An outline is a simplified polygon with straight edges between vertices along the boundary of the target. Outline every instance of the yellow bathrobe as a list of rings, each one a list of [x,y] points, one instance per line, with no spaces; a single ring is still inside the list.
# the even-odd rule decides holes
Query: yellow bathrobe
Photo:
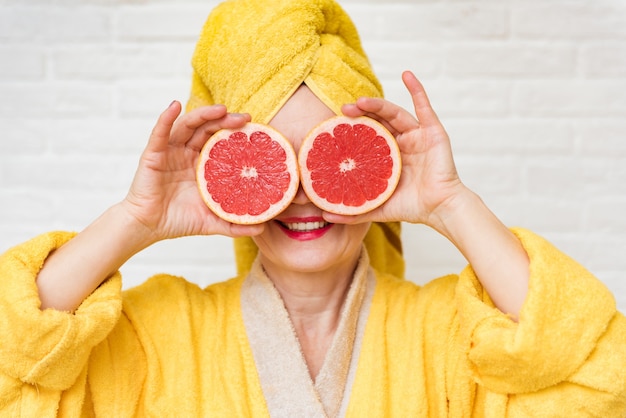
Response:
[[[524,230],[515,230],[531,259],[530,291],[517,324],[494,308],[469,266],[460,274],[440,278],[423,287],[372,271],[364,260],[356,275],[370,275],[370,294],[358,308],[361,317],[362,341],[356,343],[354,371],[344,391],[343,412],[350,417],[622,417],[626,416],[626,319],[617,311],[611,293],[585,269],[538,236]],[[268,372],[287,374],[302,364],[281,355],[281,340],[270,371],[255,362],[254,342],[259,340],[246,329],[241,299],[250,278],[240,277],[202,289],[176,276],[158,275],[137,288],[122,293],[119,273],[108,279],[72,314],[49,310],[41,311],[34,278],[49,253],[72,237],[67,233],[48,233],[12,249],[0,257],[0,417],[94,416],[265,417],[272,397],[283,396],[292,403],[316,401],[298,399],[297,385],[308,382],[288,382],[295,392],[275,393],[261,383]],[[265,325],[269,336],[281,322],[274,316]],[[260,293],[256,289],[243,300],[253,301]]]
[[[256,417],[277,416],[419,417],[626,417],[626,319],[617,311],[611,293],[587,271],[539,237],[525,230],[515,230],[531,259],[530,291],[517,324],[495,309],[469,266],[460,274],[440,278],[423,287],[405,281],[399,223],[375,224],[369,234],[328,356],[314,383],[308,374],[287,315],[273,287],[254,261],[256,249],[250,239],[236,242],[239,277],[201,289],[179,277],[160,275],[122,294],[120,274],[113,274],[71,314],[50,310],[41,311],[35,279],[47,256],[73,236],[68,233],[48,233],[0,255],[0,417],[94,416],[111,417]],[[356,30],[340,7],[331,0],[243,0],[224,3],[208,19],[194,56],[194,79],[188,108],[223,102],[232,111],[250,112],[256,121],[267,123],[293,90],[305,82],[334,112],[360,95],[383,95],[361,48]]]

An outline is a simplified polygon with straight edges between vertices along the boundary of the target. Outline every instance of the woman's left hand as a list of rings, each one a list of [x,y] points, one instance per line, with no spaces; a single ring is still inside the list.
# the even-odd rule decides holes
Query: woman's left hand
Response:
[[[386,100],[371,98],[361,98],[354,104],[344,106],[343,111],[348,116],[369,116],[383,123],[397,139],[402,156],[403,167],[398,187],[388,201],[378,208],[366,214],[348,217],[325,213],[324,217],[328,222],[344,223],[400,221],[425,224],[436,230],[451,241],[471,264],[476,274],[497,307],[514,318],[518,316],[528,290],[529,262],[526,252],[517,238],[489,209],[480,198],[460,182],[453,159],[449,137],[430,104],[422,85],[411,72],[404,72],[403,80],[412,98],[415,115]]]
[[[330,222],[353,223],[372,221],[404,221],[414,223],[423,223],[438,229],[439,218],[438,211],[443,208],[460,193],[464,192],[465,188],[459,178],[453,159],[449,137],[431,106],[423,86],[413,74],[407,71],[402,76],[405,85],[411,95],[415,111],[415,116],[403,108],[386,100],[378,98],[359,98],[355,104],[345,105],[342,109],[345,115],[354,117],[364,115],[380,121],[396,137],[402,156],[402,172],[397,189],[385,204],[371,212],[356,216],[343,216],[325,213],[325,218]]]

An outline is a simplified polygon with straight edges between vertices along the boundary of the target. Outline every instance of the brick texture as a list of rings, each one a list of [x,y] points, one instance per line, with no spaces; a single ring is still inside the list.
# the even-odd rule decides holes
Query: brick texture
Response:
[[[370,59],[380,77],[388,98],[406,107],[412,106],[399,77],[404,68],[415,71],[427,88],[433,104],[450,133],[460,175],[508,225],[528,227],[545,236],[596,274],[614,293],[621,311],[626,311],[626,215],[626,3],[613,0],[550,1],[406,0],[400,1],[346,0],[341,2],[355,20]],[[188,95],[191,53],[205,17],[216,1],[184,0],[174,3],[161,0],[5,0],[0,3],[0,210],[0,251],[43,231],[54,229],[79,230],[126,193],[139,156],[158,113],[174,99],[185,101]],[[126,288],[138,284],[151,274],[164,271],[182,275],[202,285],[231,276],[234,272],[230,240],[222,237],[192,237],[160,243],[133,258],[123,268]],[[406,225],[404,235],[409,277],[421,283],[443,274],[460,271],[466,263],[450,243],[423,225]]]

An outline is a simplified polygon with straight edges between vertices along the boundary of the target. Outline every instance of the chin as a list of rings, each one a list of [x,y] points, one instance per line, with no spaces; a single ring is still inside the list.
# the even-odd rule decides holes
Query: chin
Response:
[[[279,269],[287,273],[301,273],[306,274],[327,272],[328,271],[342,271],[348,269],[353,269],[353,265],[360,255],[361,245],[357,245],[355,249],[339,248],[328,245],[321,247],[310,248],[296,248],[285,250],[284,254],[274,251],[269,254],[262,254],[262,264],[270,263],[275,269]]]

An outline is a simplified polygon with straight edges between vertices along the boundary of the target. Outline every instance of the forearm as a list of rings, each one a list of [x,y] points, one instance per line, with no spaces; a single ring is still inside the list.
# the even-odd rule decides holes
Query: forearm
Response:
[[[52,308],[59,310],[72,312],[108,277],[133,255],[150,245],[151,241],[146,227],[138,223],[124,210],[123,205],[119,204],[110,208],[84,230],[48,257],[37,277],[37,285],[41,302],[41,309]]]
[[[462,192],[444,207],[440,208],[434,219],[432,226],[446,237],[455,245],[468,261],[479,279],[498,309],[517,318],[528,291],[529,261],[527,254],[517,238],[489,209],[479,197],[464,186]]]

